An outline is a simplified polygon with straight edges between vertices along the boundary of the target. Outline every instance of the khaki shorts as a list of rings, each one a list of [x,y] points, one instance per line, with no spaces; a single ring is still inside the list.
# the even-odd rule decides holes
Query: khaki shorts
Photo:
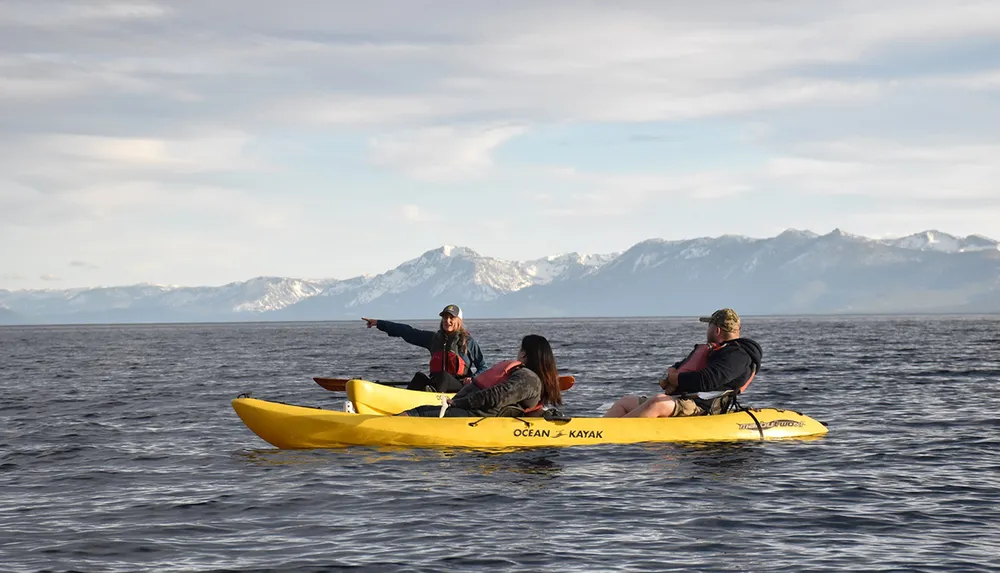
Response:
[[[706,411],[697,404],[694,400],[674,397],[675,407],[671,417],[684,417],[705,415]],[[649,397],[645,396],[639,396],[639,406],[648,401]]]

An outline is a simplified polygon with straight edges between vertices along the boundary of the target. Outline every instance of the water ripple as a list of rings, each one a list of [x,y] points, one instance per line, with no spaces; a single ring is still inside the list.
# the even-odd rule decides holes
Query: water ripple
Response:
[[[322,391],[311,376],[359,376],[407,380],[426,358],[423,351],[349,323],[0,327],[0,390],[0,564],[15,571],[99,570],[104,571],[542,571],[831,571],[989,571],[1000,548],[1000,436],[995,408],[1000,362],[994,358],[998,317],[801,317],[747,319],[746,332],[764,346],[764,366],[743,402],[798,410],[830,424],[831,433],[821,440],[766,443],[629,445],[494,453],[390,448],[278,451],[259,440],[237,419],[228,402],[241,392],[289,403],[340,409],[344,396]],[[704,334],[700,324],[678,319],[469,321],[492,361],[507,357],[524,333],[537,332],[552,339],[562,372],[575,374],[578,383],[565,397],[570,415],[595,415],[625,392],[649,393],[663,370]]]

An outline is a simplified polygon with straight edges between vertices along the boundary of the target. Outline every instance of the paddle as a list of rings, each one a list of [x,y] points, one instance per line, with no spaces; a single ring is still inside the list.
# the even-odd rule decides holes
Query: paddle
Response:
[[[341,378],[336,378],[314,377],[314,381],[328,391],[346,391],[346,385],[349,379]],[[563,391],[569,390],[575,383],[575,377],[570,375],[559,376],[560,390]],[[394,386],[406,386],[410,382],[392,381],[373,381],[379,384]]]

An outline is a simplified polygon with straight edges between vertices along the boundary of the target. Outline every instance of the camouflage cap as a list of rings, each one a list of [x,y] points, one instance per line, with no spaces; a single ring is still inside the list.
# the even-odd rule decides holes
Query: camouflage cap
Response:
[[[740,319],[737,313],[731,307],[714,311],[710,317],[700,317],[699,320],[717,326],[726,331],[735,332],[740,330]]]

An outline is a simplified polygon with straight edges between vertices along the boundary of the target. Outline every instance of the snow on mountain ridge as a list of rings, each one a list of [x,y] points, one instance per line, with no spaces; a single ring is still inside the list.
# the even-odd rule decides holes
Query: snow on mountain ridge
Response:
[[[112,309],[123,310],[154,307],[166,309],[205,308],[215,308],[222,312],[243,313],[261,313],[281,309],[320,293],[331,284],[330,280],[314,281],[276,277],[257,277],[246,281],[235,282],[217,287],[187,287],[160,285],[148,283],[115,287],[80,288],[63,291],[19,291],[8,293],[3,302],[17,307],[29,314],[44,312],[52,314],[82,312],[102,312]]]
[[[538,259],[526,261],[515,261],[514,263],[526,277],[526,286],[548,284],[555,280],[559,280],[576,275],[575,271],[585,274],[596,270],[617,256],[617,253],[609,254],[582,254],[574,252],[556,255],[552,255]]]
[[[285,309],[317,296],[316,306],[300,306],[300,317],[312,317],[316,308],[343,317],[345,309],[362,307],[378,300],[378,308],[416,308],[421,300],[449,299],[454,302],[485,303],[499,300],[509,294],[534,286],[558,289],[573,288],[574,281],[598,273],[596,284],[628,284],[631,276],[651,272],[673,272],[675,266],[693,278],[723,271],[738,278],[753,273],[785,272],[798,276],[817,273],[843,264],[849,269],[936,260],[942,255],[922,255],[923,250],[947,254],[1000,249],[996,240],[972,234],[962,239],[935,230],[895,239],[866,238],[836,230],[821,236],[807,231],[787,230],[769,239],[754,239],[739,235],[678,240],[651,239],[637,243],[623,253],[601,254],[562,253],[531,260],[507,260],[482,255],[467,247],[445,244],[378,275],[361,275],[347,279],[298,279],[262,276],[221,286],[183,287],[144,283],[132,286],[25,291],[0,291],[0,306],[26,317],[93,317],[114,310],[114,317],[169,316],[185,319],[196,317],[255,316]]]
[[[386,295],[399,294],[424,283],[441,273],[449,271],[455,264],[483,259],[480,255],[471,249],[452,245],[445,245],[436,249],[427,251],[419,256],[404,262],[395,268],[374,276],[367,282],[365,290],[361,292],[349,302],[348,306],[361,306]],[[445,276],[443,280],[448,281],[452,278]],[[445,288],[438,284],[438,289]]]
[[[818,237],[819,235],[811,231],[805,230],[799,230],[790,228],[785,230],[776,237],[781,238],[781,237],[788,238],[795,238],[814,239]]]
[[[280,279],[276,282],[270,281],[258,283],[258,290],[254,299],[236,305],[231,309],[235,312],[248,312],[259,313],[281,309],[318,294],[324,290],[320,285],[307,281],[295,279]]]
[[[972,235],[962,238],[935,230],[930,230],[896,239],[882,239],[881,243],[906,249],[934,251],[946,253],[957,253],[990,250],[1000,250],[1000,243],[980,235]]]
[[[353,307],[368,304],[387,295],[399,294],[429,284],[429,295],[436,297],[455,291],[463,292],[460,298],[470,301],[486,302],[533,285],[545,284],[586,268],[595,269],[613,259],[614,255],[582,255],[575,253],[552,255],[529,261],[513,261],[481,255],[470,248],[451,245],[446,245],[429,251],[373,278],[367,286],[348,305]]]
[[[440,248],[432,250],[393,269],[375,277],[370,285],[351,301],[350,306],[366,304],[386,295],[401,293],[429,283],[429,294],[434,297],[440,297],[449,292],[462,292],[461,298],[470,301],[486,302],[536,283],[530,273],[524,271],[518,263],[481,255],[469,248],[446,245]]]

